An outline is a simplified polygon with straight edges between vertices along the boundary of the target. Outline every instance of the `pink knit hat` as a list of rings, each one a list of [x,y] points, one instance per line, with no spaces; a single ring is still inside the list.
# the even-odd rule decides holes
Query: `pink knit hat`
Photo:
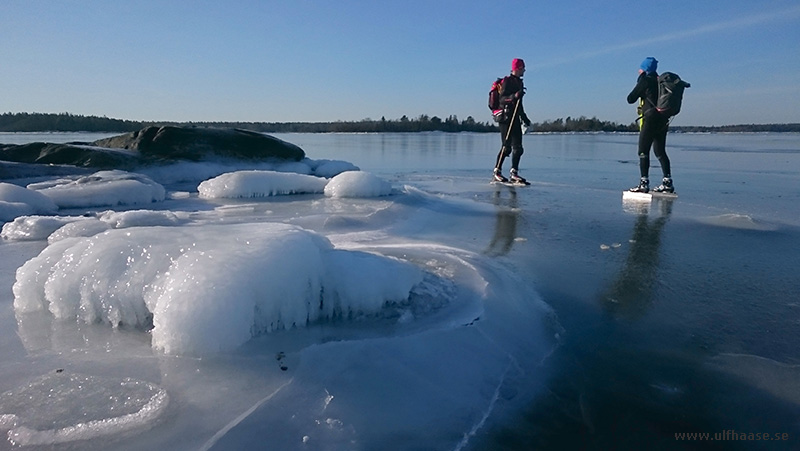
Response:
[[[516,58],[512,60],[511,69],[512,71],[516,70],[523,69],[525,68],[525,64],[523,60],[519,58]]]

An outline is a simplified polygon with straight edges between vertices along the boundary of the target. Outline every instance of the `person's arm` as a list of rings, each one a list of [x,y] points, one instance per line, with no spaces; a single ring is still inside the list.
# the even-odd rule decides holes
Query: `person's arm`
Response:
[[[530,120],[526,114],[523,106],[520,99],[519,111],[519,115],[522,121],[525,125],[529,127],[531,125],[531,121]]]
[[[646,91],[646,75],[643,71],[639,76],[636,84],[632,91],[627,95],[627,103],[632,104],[639,100],[644,98]]]

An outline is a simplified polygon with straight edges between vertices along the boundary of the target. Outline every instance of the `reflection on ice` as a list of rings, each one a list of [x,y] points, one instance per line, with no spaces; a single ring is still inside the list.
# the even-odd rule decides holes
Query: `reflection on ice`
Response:
[[[497,208],[495,227],[493,236],[485,252],[487,255],[494,256],[505,255],[510,251],[517,236],[517,225],[520,213],[518,203],[516,190],[513,186],[508,189],[508,199],[504,198],[503,194],[505,186],[500,185],[497,190],[493,193],[493,201]]]
[[[608,289],[602,296],[602,302],[605,308],[616,315],[629,319],[633,319],[644,314],[651,302],[653,287],[658,277],[659,255],[662,232],[672,213],[673,200],[656,198],[644,202],[623,198],[623,211],[637,214],[629,244],[628,252],[624,263]],[[614,244],[614,248],[623,246]]]

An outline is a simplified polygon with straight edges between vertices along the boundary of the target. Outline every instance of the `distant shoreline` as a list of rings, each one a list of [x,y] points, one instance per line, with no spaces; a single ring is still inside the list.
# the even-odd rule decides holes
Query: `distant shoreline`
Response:
[[[476,122],[471,116],[460,122],[455,115],[444,120],[424,115],[411,119],[404,116],[397,120],[378,120],[366,119],[358,121],[312,122],[206,122],[133,121],[93,116],[83,116],[66,113],[0,113],[0,132],[116,132],[123,133],[136,131],[148,126],[170,125],[174,126],[240,128],[266,133],[327,133],[336,132],[377,133],[441,131],[446,132],[496,132],[500,129],[495,124],[487,122]],[[582,116],[575,118],[569,117],[533,124],[531,130],[536,132],[637,132],[637,124],[620,124]],[[800,132],[800,123],[781,124],[744,124],[717,126],[672,126],[669,131],[678,132]]]

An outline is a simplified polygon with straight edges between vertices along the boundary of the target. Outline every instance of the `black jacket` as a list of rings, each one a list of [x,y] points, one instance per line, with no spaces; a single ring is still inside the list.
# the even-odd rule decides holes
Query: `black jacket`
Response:
[[[627,103],[632,104],[642,99],[642,115],[648,117],[657,112],[655,108],[658,98],[658,75],[653,72],[649,73],[643,72],[639,75],[636,85],[627,97]]]
[[[507,117],[509,117],[513,114],[517,99],[514,96],[519,92],[524,92],[524,87],[523,80],[518,76],[511,74],[503,79],[500,92],[500,103],[506,112]],[[519,106],[517,109],[517,116],[526,124],[530,124],[530,121],[525,113],[521,97],[519,100]]]

